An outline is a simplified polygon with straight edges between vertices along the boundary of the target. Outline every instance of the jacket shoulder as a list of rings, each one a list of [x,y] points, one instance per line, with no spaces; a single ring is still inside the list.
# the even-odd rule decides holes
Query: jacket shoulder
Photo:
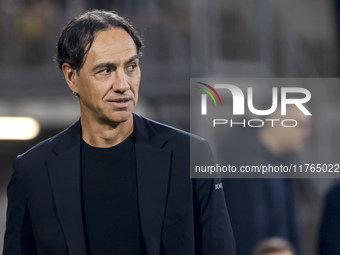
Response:
[[[141,121],[152,130],[156,132],[158,134],[165,137],[166,138],[171,141],[172,140],[182,140],[194,142],[206,142],[206,139],[203,138],[199,136],[195,135],[183,130],[173,127],[169,125],[152,120],[137,114],[135,114],[135,118],[139,119],[139,121]]]
[[[38,160],[42,160],[47,159],[49,154],[51,153],[53,149],[59,142],[63,137],[67,136],[76,129],[77,123],[75,123],[75,124],[55,135],[40,142],[28,150],[21,154],[17,156],[16,163],[20,160],[22,165],[28,164],[34,162]]]

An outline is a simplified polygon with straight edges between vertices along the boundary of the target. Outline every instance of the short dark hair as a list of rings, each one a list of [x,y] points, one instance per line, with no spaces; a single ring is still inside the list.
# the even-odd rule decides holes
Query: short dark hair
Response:
[[[141,49],[144,45],[141,38],[133,26],[124,18],[120,16],[114,11],[93,10],[85,13],[72,19],[70,23],[64,28],[57,44],[57,53],[56,60],[61,70],[64,63],[68,63],[72,69],[75,69],[79,73],[85,61],[87,54],[91,47],[97,32],[106,30],[110,28],[123,28],[132,38],[136,46],[137,54],[141,54]]]

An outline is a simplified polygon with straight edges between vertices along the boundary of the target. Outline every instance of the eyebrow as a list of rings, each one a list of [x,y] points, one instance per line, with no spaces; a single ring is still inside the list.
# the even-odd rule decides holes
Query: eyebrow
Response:
[[[113,67],[117,66],[117,64],[113,62],[103,62],[105,63],[100,63],[96,65],[92,68],[92,72],[94,72],[102,68],[107,67]],[[128,64],[132,62],[136,59],[139,59],[140,57],[139,55],[135,55],[131,57],[131,58],[124,62],[124,65]]]

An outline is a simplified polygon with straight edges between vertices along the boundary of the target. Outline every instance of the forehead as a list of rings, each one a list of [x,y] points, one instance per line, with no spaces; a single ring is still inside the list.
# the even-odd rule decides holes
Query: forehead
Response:
[[[137,54],[136,46],[132,38],[124,29],[120,28],[110,28],[110,29],[98,32],[96,35],[88,54],[87,58],[85,62],[90,61],[94,61],[103,60],[109,58],[125,58],[123,57],[129,58],[132,56]]]
[[[310,116],[306,116],[297,106],[293,105],[288,105],[287,108],[287,116],[290,116],[288,117],[298,120],[296,121],[300,121],[309,122],[310,120]],[[307,109],[308,110],[309,110],[307,106],[305,105],[304,105]]]

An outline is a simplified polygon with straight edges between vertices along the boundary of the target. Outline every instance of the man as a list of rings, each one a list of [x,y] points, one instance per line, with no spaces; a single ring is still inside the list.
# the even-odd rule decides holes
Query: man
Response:
[[[267,238],[263,240],[262,240],[257,244],[256,245],[253,250],[252,255],[293,255],[295,254],[294,249],[294,247],[287,241],[281,238],[273,237],[269,238]]]
[[[295,201],[296,198],[292,179],[279,177],[290,177],[288,176],[280,176],[280,173],[274,173],[272,178],[229,178],[222,179],[226,201],[230,215],[230,218],[234,231],[237,248],[237,255],[249,255],[255,244],[261,240],[270,237],[281,237],[292,243],[296,250],[296,254],[301,254],[300,228],[298,222],[298,216]],[[267,166],[287,166],[298,163],[298,157],[297,153],[302,147],[305,140],[310,135],[309,124],[309,118],[304,115],[299,109],[291,105],[287,107],[287,119],[295,119],[299,124],[295,127],[283,127],[279,124],[272,127],[271,123],[260,128],[241,128],[231,133],[226,137],[225,142],[221,150],[224,154],[220,156],[226,163],[237,167],[239,170],[241,166],[258,166],[262,165]],[[267,118],[270,119],[280,119],[279,110]]]
[[[326,194],[324,202],[324,206],[320,223],[319,234],[318,246],[318,250],[320,255],[331,255],[340,253],[340,242],[339,244],[340,226],[340,184],[336,183]]]
[[[126,20],[114,13],[95,10],[73,19],[63,31],[58,43],[58,63],[70,89],[79,99],[81,117],[79,121],[63,132],[39,144],[16,159],[13,176],[8,188],[8,208],[4,250],[3,255],[17,255],[44,254],[48,255],[121,254],[234,254],[235,250],[232,232],[222,190],[214,188],[219,179],[190,179],[189,146],[190,142],[203,153],[201,159],[211,161],[209,146],[203,139],[191,136],[186,133],[155,122],[133,113],[137,102],[140,79],[139,58],[143,44],[138,34]]]

